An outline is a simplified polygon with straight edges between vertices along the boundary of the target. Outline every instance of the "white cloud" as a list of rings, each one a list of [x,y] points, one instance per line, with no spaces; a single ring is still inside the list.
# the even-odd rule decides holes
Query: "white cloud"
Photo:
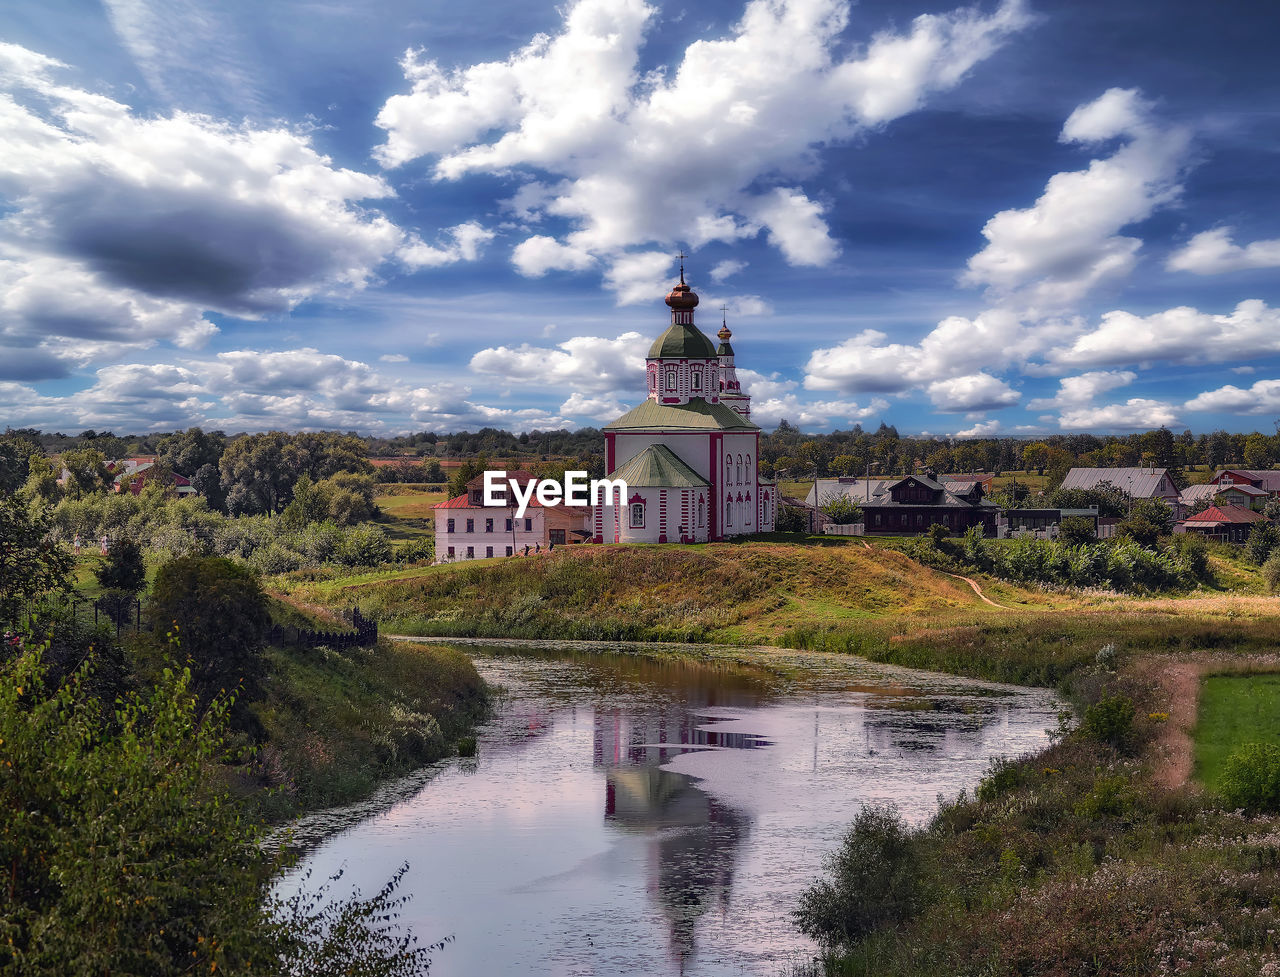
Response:
[[[754,394],[751,388],[746,393],[752,394],[751,419],[760,426],[767,428],[775,427],[783,418],[802,427],[814,427],[852,425],[867,419],[881,415],[890,405],[882,398],[874,398],[864,405],[850,401],[802,401],[793,393],[762,397]]]
[[[613,340],[591,336],[574,337],[551,348],[534,347],[526,343],[514,348],[504,346],[482,349],[471,358],[470,367],[476,373],[500,377],[517,383],[538,384],[552,389],[569,387],[581,395],[630,390],[642,392],[646,353],[652,340],[636,332],[627,332]]]
[[[989,285],[993,295],[1003,303],[1037,318],[1070,306],[1100,282],[1128,274],[1134,267],[1141,240],[1117,234],[1122,228],[1146,218],[1158,207],[1176,200],[1182,189],[1177,180],[1187,161],[1189,135],[1184,129],[1160,124],[1152,118],[1150,105],[1134,90],[1110,89],[1095,101],[1078,107],[1065,122],[1060,138],[1062,142],[1091,144],[1118,138],[1126,140],[1110,157],[1092,160],[1087,169],[1054,174],[1033,207],[1001,211],[982,230],[989,243],[970,259],[963,282]]]
[[[934,382],[927,387],[927,393],[936,410],[950,412],[969,412],[990,410],[1016,405],[1022,395],[1007,385],[1004,381],[984,372]]]
[[[1203,313],[1191,307],[1177,307],[1143,317],[1121,310],[1106,313],[1097,327],[1082,332],[1070,343],[1050,350],[1046,358],[1053,365],[1080,366],[1154,362],[1222,362],[1237,359],[1251,359],[1263,354],[1280,352],[1280,310],[1270,308],[1260,300],[1247,300],[1239,303],[1230,315]]]
[[[1062,378],[1059,382],[1059,390],[1054,397],[1031,400],[1027,406],[1032,410],[1048,410],[1063,407],[1075,407],[1092,404],[1100,394],[1131,384],[1138,376],[1131,371],[1095,371],[1075,376]]]
[[[478,259],[482,246],[492,240],[496,235],[473,220],[449,228],[445,231],[452,239],[452,243],[439,247],[428,245],[416,236],[411,236],[397,253],[400,260],[410,268],[439,267],[463,261],[474,261]]]
[[[523,241],[512,250],[512,262],[521,275],[534,278],[543,276],[550,270],[582,271],[592,266],[596,259],[586,251],[561,243],[549,236],[537,235]]]
[[[1232,385],[1226,385],[1215,390],[1206,391],[1185,403],[1184,409],[1190,411],[1206,411],[1244,415],[1272,414],[1280,410],[1280,380],[1259,380],[1246,390]]]
[[[614,395],[604,394],[593,396],[588,396],[575,391],[558,409],[561,414],[574,417],[584,417],[600,423],[607,423],[616,419],[626,412],[630,405],[626,405]]]
[[[970,428],[956,432],[956,437],[963,438],[976,438],[991,437],[997,434],[1003,429],[1000,420],[990,420],[988,421],[980,421]]]
[[[719,262],[711,269],[710,276],[713,281],[719,284],[740,272],[747,267],[747,262],[729,259]]]
[[[1173,271],[1187,271],[1201,275],[1208,275],[1248,269],[1271,268],[1280,267],[1280,239],[1257,241],[1242,247],[1233,243],[1231,239],[1233,228],[1223,227],[1200,233],[1194,236],[1181,251],[1176,252],[1168,259],[1166,267]]]
[[[1076,407],[1064,409],[1059,419],[1060,427],[1065,430],[1083,431],[1106,430],[1146,430],[1178,424],[1177,407],[1167,402],[1140,398],[1132,398],[1123,403],[1094,407]]]
[[[379,357],[381,362],[394,363],[403,363],[409,361],[409,357],[403,354],[384,354]]]
[[[988,16],[973,8],[917,17],[904,31],[885,30],[857,47],[844,36],[849,10],[847,0],[750,0],[729,36],[688,43],[672,73],[638,74],[639,50],[657,18],[657,8],[638,0],[578,0],[564,10],[562,28],[553,36],[538,36],[506,59],[448,69],[422,51],[408,51],[402,65],[412,90],[388,98],[376,120],[388,136],[375,155],[388,167],[431,156],[436,179],[455,180],[472,173],[522,174],[532,169],[507,206],[520,220],[564,219],[572,228],[559,243],[572,251],[575,270],[586,267],[585,254],[601,262],[620,303],[651,299],[653,291],[639,292],[626,264],[633,250],[736,241],[764,230],[792,264],[825,264],[838,252],[818,205],[794,181],[814,164],[813,145],[844,140],[919,108],[930,93],[953,88],[972,67],[1030,21],[1020,0],[1005,0]],[[523,274],[564,266],[565,251],[550,265],[551,249],[540,243],[515,254]]]

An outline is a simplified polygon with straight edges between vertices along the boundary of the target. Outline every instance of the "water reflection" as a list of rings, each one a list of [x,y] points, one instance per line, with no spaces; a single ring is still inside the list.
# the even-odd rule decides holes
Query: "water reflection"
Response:
[[[443,764],[437,777],[391,808],[376,811],[317,847],[297,871],[312,867],[317,878],[345,863],[351,881],[372,892],[407,858],[412,867],[406,881],[414,897],[405,919],[425,942],[456,934],[433,965],[432,975],[775,974],[814,950],[788,921],[796,900],[863,801],[893,800],[917,822],[934,810],[937,795],[973,785],[992,755],[1026,751],[1042,743],[1057,703],[1046,694],[913,675],[828,656],[793,654],[785,677],[753,668],[710,667],[620,655],[480,650],[474,654],[484,677],[506,689],[496,715],[481,732],[478,760]]]

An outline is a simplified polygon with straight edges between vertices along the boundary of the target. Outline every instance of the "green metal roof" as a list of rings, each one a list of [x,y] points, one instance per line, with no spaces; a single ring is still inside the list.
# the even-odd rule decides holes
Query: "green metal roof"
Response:
[[[742,417],[726,405],[719,403],[712,404],[701,398],[695,398],[683,405],[661,405],[650,398],[605,427],[605,431],[670,429],[758,431],[758,426]]]
[[[652,359],[711,359],[716,357],[715,346],[696,326],[689,324],[672,324],[650,347],[647,358]]]
[[[734,352],[731,346],[728,342],[721,342],[716,351],[718,356],[733,356]]]
[[[610,478],[624,480],[628,486],[686,488],[709,488],[709,483],[695,472],[665,445],[651,445],[629,460],[625,465],[611,473]]]

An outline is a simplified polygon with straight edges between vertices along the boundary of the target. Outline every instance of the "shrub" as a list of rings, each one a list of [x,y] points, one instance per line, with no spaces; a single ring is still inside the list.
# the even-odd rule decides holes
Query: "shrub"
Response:
[[[838,492],[832,492],[822,499],[820,509],[832,523],[839,525],[856,523],[861,516],[861,509],[848,495]]]
[[[1021,785],[1023,768],[1020,762],[1003,758],[994,758],[990,769],[978,784],[975,793],[979,801],[992,801]]]
[[[829,877],[820,880],[801,895],[799,906],[793,913],[799,929],[826,946],[851,946],[880,926],[908,919],[917,913],[920,901],[919,861],[914,842],[899,813],[892,807],[866,805],[862,809],[837,850],[828,857],[826,867]]]
[[[141,548],[138,543],[130,539],[116,541],[109,549],[107,558],[94,572],[99,585],[104,589],[121,591],[129,595],[138,593],[144,586],[146,572]]]
[[[1251,530],[1245,544],[1245,551],[1250,560],[1260,566],[1264,564],[1274,550],[1280,547],[1280,529],[1268,522],[1256,522]]]
[[[253,571],[222,557],[192,557],[176,558],[158,570],[152,592],[151,613],[158,631],[177,621],[181,655],[190,659],[197,689],[207,696],[224,689],[233,689],[243,682],[251,690],[262,672],[261,652],[269,619],[266,598]]]
[[[1083,546],[1098,542],[1094,521],[1091,517],[1079,516],[1069,516],[1062,519],[1059,525],[1059,539],[1063,544],[1073,546]]]
[[[1131,736],[1135,709],[1133,702],[1127,696],[1118,695],[1104,697],[1086,710],[1080,726],[1080,731],[1083,736],[1105,743],[1118,748],[1126,745]]]
[[[1219,791],[1227,806],[1258,812],[1280,812],[1280,746],[1254,743],[1245,745],[1231,754],[1225,762],[1219,784]]]
[[[1275,592],[1280,586],[1280,551],[1274,551],[1261,566],[1261,574],[1270,591]]]
[[[348,566],[357,567],[373,567],[388,562],[392,555],[391,547],[385,532],[377,525],[363,525],[352,528],[346,532],[336,555],[339,561]]]

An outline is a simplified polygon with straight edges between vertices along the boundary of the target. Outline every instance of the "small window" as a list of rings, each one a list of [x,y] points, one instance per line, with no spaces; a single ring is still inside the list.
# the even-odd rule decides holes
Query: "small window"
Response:
[[[741,484],[742,480],[742,468],[741,464],[736,466],[736,484]]]
[[[475,521],[474,518],[468,518],[466,521],[466,526],[465,530],[468,534],[474,532],[474,525]]]
[[[485,523],[485,530],[488,534],[493,532],[494,521],[493,518],[486,518]]]
[[[702,375],[701,371],[694,371],[692,374],[692,378],[691,385],[693,390],[702,391]]]
[[[466,549],[466,559],[474,559],[474,547],[468,546]]]
[[[513,528],[513,520],[509,518],[505,520],[505,532],[511,532]]]
[[[733,525],[733,502],[732,498],[729,498],[726,503],[726,526],[730,526]]]
[[[673,369],[669,369],[666,374],[666,386],[667,390],[672,391],[676,390],[677,384],[677,372]]]
[[[491,546],[486,546],[486,558],[492,558],[494,554],[494,548]]]
[[[526,532],[531,532],[533,529],[533,522],[532,518],[527,518],[523,521],[525,522],[524,528]]]
[[[630,507],[630,528],[644,528],[645,522],[644,503],[633,503]]]
[[[705,507],[704,500],[700,495],[697,504],[697,525],[699,529],[705,526]]]
[[[452,518],[447,519],[446,531],[449,533],[455,533],[455,520],[456,519]]]
[[[505,548],[505,554],[508,558],[513,555],[513,549],[510,545]]]
[[[455,547],[450,545],[447,549],[447,554],[448,558],[453,559],[455,556]]]
[[[565,545],[566,541],[566,531],[563,529],[551,529],[549,532],[549,543],[556,545]]]

